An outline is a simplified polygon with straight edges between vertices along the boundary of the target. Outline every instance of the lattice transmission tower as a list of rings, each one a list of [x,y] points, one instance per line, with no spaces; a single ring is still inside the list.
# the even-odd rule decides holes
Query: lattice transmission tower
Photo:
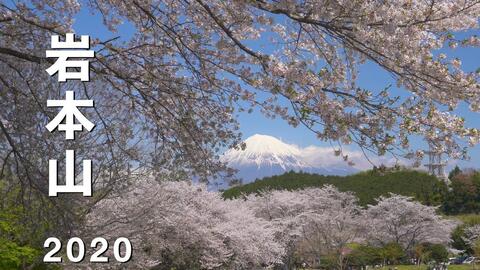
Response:
[[[447,162],[442,160],[442,156],[443,152],[435,147],[430,143],[429,144],[429,150],[424,153],[428,155],[428,163],[424,165],[428,168],[428,173],[435,176],[439,179],[443,181],[448,184],[450,181],[446,173],[445,167],[446,169]]]

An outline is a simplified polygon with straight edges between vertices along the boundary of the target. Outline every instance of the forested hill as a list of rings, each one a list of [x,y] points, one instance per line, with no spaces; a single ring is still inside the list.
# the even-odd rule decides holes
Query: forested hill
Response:
[[[248,184],[233,187],[223,192],[223,197],[228,198],[238,197],[244,194],[257,193],[264,190],[277,189],[295,190],[310,187],[318,187],[328,184],[332,184],[342,191],[352,191],[357,195],[362,205],[374,203],[377,197],[391,193],[410,196],[427,205],[438,205],[442,203],[442,197],[447,191],[446,185],[435,177],[422,172],[410,170],[403,170],[399,171],[382,172],[374,171],[369,171],[347,176],[328,176],[305,173],[290,172],[277,176],[267,177]]]

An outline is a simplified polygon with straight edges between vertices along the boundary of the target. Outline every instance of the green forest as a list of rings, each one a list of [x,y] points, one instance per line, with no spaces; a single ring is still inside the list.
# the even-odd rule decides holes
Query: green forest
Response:
[[[442,212],[449,215],[472,214],[480,212],[480,172],[472,170],[463,171],[457,167],[449,173],[451,183],[449,185],[424,172],[400,168],[395,168],[383,170],[374,169],[347,176],[329,176],[291,171],[282,175],[278,175],[259,179],[251,183],[235,186],[223,191],[224,198],[236,198],[241,196],[268,190],[294,190],[309,187],[320,187],[330,183],[342,191],[351,191],[357,196],[362,205],[374,204],[376,198],[382,195],[386,196],[392,193],[412,197],[424,204],[439,206]]]

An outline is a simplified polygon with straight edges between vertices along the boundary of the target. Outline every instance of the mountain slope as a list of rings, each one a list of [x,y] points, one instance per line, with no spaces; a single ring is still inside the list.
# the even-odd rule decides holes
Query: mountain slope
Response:
[[[345,164],[345,166],[328,167],[317,164],[313,165],[308,162],[311,158],[308,151],[293,145],[285,143],[274,137],[266,135],[255,134],[245,140],[246,150],[241,150],[231,149],[225,152],[221,159],[222,161],[227,163],[232,168],[238,169],[237,178],[242,179],[245,183],[268,176],[279,175],[289,171],[306,172],[330,175],[345,175],[357,171],[357,170]]]

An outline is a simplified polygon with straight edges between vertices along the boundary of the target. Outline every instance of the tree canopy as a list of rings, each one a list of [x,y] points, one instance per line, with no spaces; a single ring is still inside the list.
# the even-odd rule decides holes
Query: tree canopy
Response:
[[[327,184],[333,185],[343,191],[351,191],[358,197],[362,205],[373,204],[378,197],[392,193],[415,197],[419,201],[428,205],[438,205],[442,203],[447,190],[447,186],[435,177],[419,171],[400,170],[383,173],[376,171],[369,171],[347,176],[327,176],[305,173],[289,172],[283,175],[267,177],[248,184],[233,187],[224,191],[222,195],[226,198],[238,197],[244,194],[256,193],[267,190],[293,190],[311,187],[320,187]]]
[[[479,46],[479,38],[471,33],[457,37],[456,33],[477,28],[480,6],[477,0],[409,1],[207,1],[134,1],[100,0],[95,1],[21,1],[0,3],[0,62],[2,157],[25,182],[43,191],[47,165],[45,155],[61,155],[64,143],[59,137],[46,131],[45,123],[55,115],[55,110],[46,107],[46,100],[63,96],[62,90],[76,90],[79,98],[87,97],[95,99],[96,108],[86,116],[98,125],[94,132],[84,136],[74,143],[80,156],[87,155],[100,162],[93,173],[103,180],[96,182],[98,188],[103,182],[113,186],[127,178],[125,168],[132,165],[172,176],[196,175],[204,179],[226,170],[215,158],[224,147],[240,146],[235,112],[257,105],[268,115],[281,117],[294,126],[303,124],[317,134],[319,139],[357,144],[378,154],[397,151],[413,154],[408,138],[413,135],[423,135],[441,151],[460,158],[465,152],[461,142],[476,143],[480,135],[477,129],[467,127],[464,119],[451,112],[463,101],[475,112],[480,106],[478,73],[462,71],[460,60],[436,51],[442,48]],[[91,42],[96,56],[90,65],[91,83],[73,82],[59,84],[44,71],[53,63],[45,57],[51,35],[72,32],[73,19],[82,7],[101,14],[105,24],[113,33],[123,21],[134,26],[134,35],[125,42],[116,38]],[[408,98],[399,98],[400,94],[392,89],[362,89],[357,86],[358,68],[367,61],[372,62],[393,76],[399,87],[407,90]]]

